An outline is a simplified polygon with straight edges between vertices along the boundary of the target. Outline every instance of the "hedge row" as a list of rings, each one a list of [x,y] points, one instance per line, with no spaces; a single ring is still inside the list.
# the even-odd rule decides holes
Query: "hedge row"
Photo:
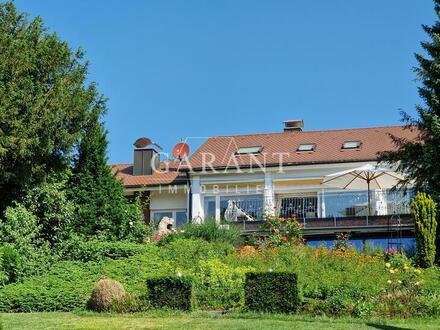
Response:
[[[251,272],[246,274],[245,285],[245,308],[250,311],[284,313],[294,313],[298,309],[300,302],[298,291],[297,275],[295,273],[281,272],[266,272],[262,273],[256,272]]]

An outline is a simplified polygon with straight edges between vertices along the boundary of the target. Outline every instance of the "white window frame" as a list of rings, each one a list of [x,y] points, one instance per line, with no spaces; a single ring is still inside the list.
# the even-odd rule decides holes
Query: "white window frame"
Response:
[[[238,196],[250,196],[261,195],[261,196],[264,202],[264,195],[263,193],[259,194],[250,194],[230,193],[224,193],[214,194],[210,193],[212,194],[206,194],[202,197],[204,198],[209,197],[215,197],[215,222],[218,224],[222,223],[221,222],[221,214],[220,201],[221,197]],[[205,204],[203,200],[203,209],[205,206]]]
[[[178,212],[185,212],[187,215],[187,223],[189,222],[188,218],[189,218],[187,209],[158,209],[154,210],[151,210],[150,213],[150,219],[152,219],[153,223],[155,222],[154,217],[155,213],[164,213],[168,212],[172,214],[172,218],[176,221],[177,221],[176,214]]]

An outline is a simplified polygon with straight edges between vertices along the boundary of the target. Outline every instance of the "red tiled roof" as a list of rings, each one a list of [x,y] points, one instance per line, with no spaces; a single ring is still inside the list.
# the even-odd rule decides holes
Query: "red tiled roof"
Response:
[[[165,172],[153,172],[153,175],[135,176],[133,174],[133,164],[116,164],[114,165],[110,165],[112,172],[116,175],[117,179],[121,180],[125,187],[150,186],[184,183],[185,181],[185,176],[175,170],[175,166],[170,165],[170,171]],[[164,168],[163,166],[160,167]]]
[[[214,158],[212,164],[214,168],[220,168],[229,167],[236,168],[235,159],[240,167],[256,166],[256,160],[270,166],[274,166],[280,164],[280,153],[286,153],[281,161],[283,165],[291,165],[346,162],[369,161],[376,160],[379,152],[395,150],[389,134],[408,139],[414,139],[417,135],[417,131],[406,129],[400,126],[390,126],[386,127],[379,127],[352,129],[313,131],[296,131],[276,133],[229,136],[210,137],[191,157],[189,163],[194,170],[203,168],[203,154],[212,154]],[[260,154],[253,155],[253,159],[248,155],[234,155],[239,147],[262,146],[263,148]],[[341,150],[342,143],[347,141],[361,141],[363,146],[358,150]],[[316,143],[315,152],[296,152],[299,144]],[[205,156],[205,160],[211,160],[210,156]]]
[[[169,171],[157,172],[147,176],[133,176],[133,164],[121,164],[111,165],[112,171],[123,183],[125,187],[150,186],[184,183],[187,181],[183,171],[190,169],[197,170],[203,169],[203,154],[207,154],[205,161],[211,161],[211,154],[214,159],[211,164],[215,168],[236,168],[237,164],[241,167],[257,166],[257,161],[268,166],[276,166],[280,164],[280,154],[284,153],[281,164],[286,165],[292,165],[372,161],[376,160],[379,152],[395,150],[389,134],[411,140],[416,138],[418,131],[406,129],[400,126],[389,126],[387,127],[379,127],[352,129],[316,131],[301,131],[274,133],[245,135],[211,137],[191,156],[188,162],[178,163],[179,162],[160,163],[163,170],[167,165]],[[262,146],[262,153],[251,156],[247,155],[234,155],[239,147]],[[341,145],[347,141],[361,141],[361,148],[356,150],[342,150]],[[313,144],[317,144],[314,152],[297,152],[298,146],[302,144]],[[207,170],[210,166],[204,165]]]

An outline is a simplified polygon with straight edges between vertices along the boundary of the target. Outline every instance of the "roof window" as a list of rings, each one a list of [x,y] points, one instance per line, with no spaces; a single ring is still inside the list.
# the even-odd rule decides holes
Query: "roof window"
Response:
[[[252,146],[250,147],[240,147],[236,152],[237,155],[256,154],[257,154],[261,152],[263,148],[262,146]]]
[[[362,142],[360,141],[347,141],[342,144],[341,149],[344,150],[359,149],[361,148]]]
[[[317,145],[313,143],[309,143],[307,144],[300,144],[297,149],[297,152],[310,152],[315,151],[316,146]]]

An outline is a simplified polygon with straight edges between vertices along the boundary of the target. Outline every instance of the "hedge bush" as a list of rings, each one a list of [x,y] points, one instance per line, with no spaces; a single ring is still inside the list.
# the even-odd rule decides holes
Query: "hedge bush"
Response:
[[[151,278],[147,280],[148,294],[147,292],[148,299],[152,307],[159,308],[168,308],[188,311],[192,309],[191,299],[192,293],[192,284],[189,278],[169,276],[165,277]]]
[[[266,272],[262,273],[258,272],[251,272],[246,274],[245,284],[244,288],[245,292],[245,306],[247,310],[261,312],[290,313],[295,313],[300,303],[297,279],[297,275],[295,273],[285,272]]]
[[[63,259],[68,260],[88,262],[89,261],[102,261],[106,259],[120,259],[146,253],[155,248],[150,245],[135,243],[127,241],[100,241],[98,240],[84,241],[77,237],[68,241],[61,247],[59,252]]]

